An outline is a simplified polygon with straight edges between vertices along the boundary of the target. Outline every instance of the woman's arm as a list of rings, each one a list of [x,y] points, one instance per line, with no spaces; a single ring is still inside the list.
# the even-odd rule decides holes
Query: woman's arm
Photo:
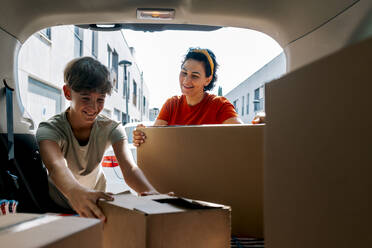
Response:
[[[168,124],[168,122],[164,120],[158,119],[157,118],[154,124],[154,126],[167,126]]]
[[[230,118],[224,121],[222,124],[243,124],[243,123],[239,117],[233,117],[231,118]]]

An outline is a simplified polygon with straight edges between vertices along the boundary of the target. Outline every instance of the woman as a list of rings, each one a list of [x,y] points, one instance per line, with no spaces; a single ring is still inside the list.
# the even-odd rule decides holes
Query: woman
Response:
[[[218,65],[214,53],[208,49],[190,48],[182,63],[179,77],[179,81],[182,95],[169,98],[163,106],[153,126],[182,125],[222,124],[242,124],[242,123],[232,104],[224,97],[210,94],[206,91],[213,90],[217,77],[216,72]],[[133,142],[136,147],[145,141],[145,133],[136,130],[133,133]]]

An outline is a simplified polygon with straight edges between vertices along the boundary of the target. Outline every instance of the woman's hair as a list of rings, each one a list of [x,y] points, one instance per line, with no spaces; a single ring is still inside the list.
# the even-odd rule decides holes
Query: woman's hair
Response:
[[[212,75],[212,79],[210,83],[206,86],[204,87],[204,91],[208,91],[213,89],[217,80],[217,76],[216,72],[218,67],[218,62],[217,64],[216,58],[214,54],[211,50],[207,49],[195,48],[189,48],[188,53],[186,54],[182,63],[182,65],[189,59],[193,59],[198,61],[203,62],[205,71],[206,77],[208,77]]]
[[[110,80],[110,74],[106,66],[102,64],[97,60],[91,57],[81,57],[73,60],[68,63],[64,71],[64,81],[70,88],[76,92],[81,92],[85,91],[90,92],[95,92],[105,94],[111,94],[112,88],[112,84]]]

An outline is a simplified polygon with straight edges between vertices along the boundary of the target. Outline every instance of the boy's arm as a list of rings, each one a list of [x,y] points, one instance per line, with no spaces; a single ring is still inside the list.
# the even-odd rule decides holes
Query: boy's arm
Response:
[[[128,147],[127,141],[122,139],[118,141],[112,145],[116,157],[118,161],[124,176],[126,183],[139,194],[159,194],[155,189],[149,182],[141,170],[135,163],[133,159],[132,155]]]
[[[95,217],[104,220],[105,217],[97,205],[97,202],[100,198],[108,200],[113,200],[113,197],[105,193],[87,189],[78,182],[68,168],[59,146],[55,141],[47,140],[41,140],[39,143],[41,157],[48,170],[49,175],[57,187],[65,196],[69,201],[73,209],[80,215],[84,217]]]

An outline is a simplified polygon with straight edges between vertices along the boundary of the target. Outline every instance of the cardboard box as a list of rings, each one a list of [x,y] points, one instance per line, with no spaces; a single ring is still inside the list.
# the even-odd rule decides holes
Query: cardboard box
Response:
[[[264,125],[206,125],[201,126],[155,127],[149,127],[144,130],[147,138],[145,143],[138,148],[137,154],[138,164],[154,187],[161,192],[173,191],[177,195],[193,199],[203,200],[231,206],[232,210],[232,234],[238,236],[247,236],[263,238],[263,145]]]
[[[265,247],[272,248],[349,247],[371,247],[372,241],[371,225],[372,215],[372,186],[371,182],[372,168],[372,96],[372,38],[349,47],[297,70],[267,85],[266,90],[266,100],[267,122],[265,137],[265,213]]]
[[[142,197],[138,197],[127,192],[116,196],[113,202],[100,201],[100,206],[108,220],[104,226],[104,248],[124,247],[129,248],[133,247],[140,248],[187,248],[191,247],[216,248],[222,247],[227,248],[230,244],[230,207],[203,202],[199,202],[165,195],[158,195]]]
[[[68,247],[91,248],[98,248],[102,247],[102,223],[96,219],[92,219],[76,217],[64,217],[53,215],[21,214],[16,214],[14,215],[10,215],[0,216],[0,241],[1,247],[17,247],[21,248],[26,247],[48,247],[57,248]]]

